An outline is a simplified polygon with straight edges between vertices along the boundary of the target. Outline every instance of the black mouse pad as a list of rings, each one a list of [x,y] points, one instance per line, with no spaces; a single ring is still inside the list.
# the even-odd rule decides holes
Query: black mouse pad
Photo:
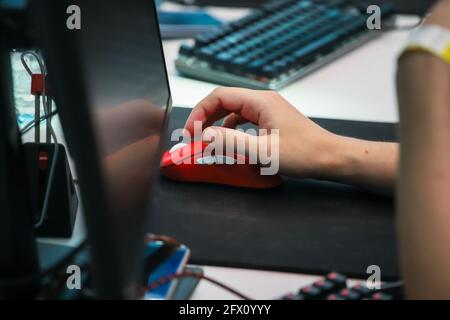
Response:
[[[344,272],[351,276],[366,276],[367,266],[378,265],[381,269],[382,280],[398,277],[393,200],[355,187],[330,182],[289,178],[285,177],[282,187],[269,190],[253,190],[216,185],[174,182],[160,176],[154,200],[155,207],[151,216],[150,231],[172,236],[189,246],[192,253],[191,263],[320,274],[333,270]],[[312,119],[324,127],[339,134],[374,140],[395,141],[395,124],[319,119]],[[169,134],[176,128],[182,128],[191,109],[173,108],[170,119]],[[167,141],[167,148],[176,143]]]

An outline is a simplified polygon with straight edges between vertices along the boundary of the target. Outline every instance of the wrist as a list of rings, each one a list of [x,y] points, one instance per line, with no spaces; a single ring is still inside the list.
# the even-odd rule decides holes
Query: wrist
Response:
[[[320,159],[318,174],[321,178],[334,180],[343,178],[352,175],[358,159],[355,156],[355,139],[350,138],[333,134],[332,134],[329,140],[325,151]]]

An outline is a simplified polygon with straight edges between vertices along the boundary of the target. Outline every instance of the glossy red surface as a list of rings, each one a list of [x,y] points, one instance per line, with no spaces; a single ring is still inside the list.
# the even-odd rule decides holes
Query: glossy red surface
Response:
[[[193,182],[219,184],[239,187],[254,188],[272,188],[278,186],[283,182],[279,175],[260,175],[260,166],[256,164],[249,164],[248,158],[238,154],[234,154],[234,159],[245,159],[245,164],[198,164],[197,160],[203,157],[203,152],[207,145],[200,141],[196,141],[185,147],[179,149],[171,153],[167,150],[163,155],[160,164],[162,174],[166,177],[172,180],[184,182]]]

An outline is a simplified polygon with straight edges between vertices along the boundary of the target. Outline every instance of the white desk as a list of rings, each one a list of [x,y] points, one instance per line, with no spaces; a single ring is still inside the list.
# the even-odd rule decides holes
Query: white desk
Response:
[[[379,38],[337,60],[308,76],[281,90],[280,94],[294,105],[307,116],[329,118],[371,121],[394,122],[398,121],[395,87],[396,58],[406,40],[408,32],[404,31],[387,32]],[[205,266],[205,274],[222,281],[256,299],[271,299],[296,290],[305,285],[309,284],[320,277],[308,275],[288,273]],[[175,40],[163,41],[164,50],[174,106],[190,108],[219,85],[196,80],[184,78],[178,75],[174,67],[174,61],[181,41]],[[236,299],[233,295],[204,281],[202,281],[191,299]],[[417,17],[401,17],[397,23],[404,25],[411,25],[417,21]],[[243,11],[235,10],[235,17],[241,15]],[[234,12],[229,10],[225,13],[229,16]],[[220,10],[211,10],[212,13],[221,12]]]

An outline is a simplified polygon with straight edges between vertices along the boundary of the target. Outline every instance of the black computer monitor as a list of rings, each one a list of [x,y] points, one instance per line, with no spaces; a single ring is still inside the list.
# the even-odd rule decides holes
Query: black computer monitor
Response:
[[[11,67],[10,60],[10,45],[6,27],[2,26],[0,32],[0,253],[0,299],[32,298],[37,292],[39,287],[37,275],[39,270],[36,246],[34,239],[34,231],[29,188],[24,151],[22,145],[13,104]]]
[[[152,186],[157,174],[160,154],[160,144],[171,103],[168,83],[154,2],[147,0],[69,0],[35,0],[30,3],[38,43],[43,52],[49,74],[50,85],[60,117],[69,152],[74,159],[93,262],[95,283],[99,298],[137,298],[144,245],[144,234],[147,230],[147,219],[150,211]],[[67,27],[67,7],[77,5],[81,13],[81,29],[71,29]]]

